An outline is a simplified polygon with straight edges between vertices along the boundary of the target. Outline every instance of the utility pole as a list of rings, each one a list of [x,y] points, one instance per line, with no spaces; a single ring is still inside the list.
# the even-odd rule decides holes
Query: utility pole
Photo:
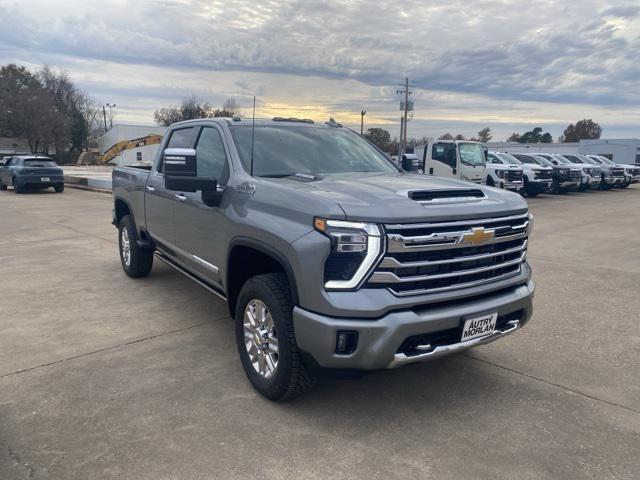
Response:
[[[110,128],[113,128],[113,118],[112,109],[116,107],[116,104],[112,104],[108,103],[105,105],[109,108],[110,112],[110,118],[109,116],[110,122]],[[105,129],[106,127],[106,120],[105,122]]]
[[[407,76],[404,83],[398,86],[404,87],[395,93],[403,95],[403,100],[401,101],[402,111],[400,136],[398,157],[401,161],[401,156],[404,152],[406,148],[407,138],[407,131],[408,111],[410,110],[409,101],[409,97],[413,92],[409,90],[409,80]]]
[[[362,110],[360,114],[361,114],[361,136],[363,136],[364,132],[363,127],[364,117],[368,111]]]
[[[103,112],[104,126],[105,134],[107,131],[107,125],[106,112],[105,105],[103,105]]]

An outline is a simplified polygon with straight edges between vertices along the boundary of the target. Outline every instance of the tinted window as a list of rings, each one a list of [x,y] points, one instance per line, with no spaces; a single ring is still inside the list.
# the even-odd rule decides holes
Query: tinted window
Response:
[[[452,168],[456,168],[456,151],[455,144],[449,143],[435,143],[432,148],[432,159],[444,163]]]
[[[389,173],[397,171],[385,156],[368,142],[348,129],[305,126],[256,126],[252,143],[252,128],[248,126],[232,126],[231,131],[244,168],[249,172],[253,146],[254,174],[258,176],[285,177],[297,173],[318,174],[360,173],[364,172]]]
[[[195,131],[195,126],[194,127],[175,130],[171,133],[171,136],[166,148],[191,148],[193,144],[193,135]]]
[[[227,158],[222,138],[218,130],[214,128],[204,127],[201,132],[196,149],[197,165],[198,176],[201,177],[215,178],[221,184],[225,184],[228,178]]]
[[[53,167],[58,166],[52,160],[48,159],[27,159],[23,160],[23,166],[30,167]]]
[[[564,154],[563,156],[569,160],[574,163],[583,163],[579,158],[573,155],[568,155]]]

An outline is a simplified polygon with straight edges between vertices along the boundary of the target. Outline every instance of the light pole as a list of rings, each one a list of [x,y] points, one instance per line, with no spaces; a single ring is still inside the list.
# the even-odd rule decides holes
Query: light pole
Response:
[[[362,110],[360,114],[361,114],[361,136],[363,136],[363,125],[364,117],[368,111]]]
[[[112,130],[113,126],[113,118],[112,109],[116,107],[116,104],[112,104],[108,103],[106,105],[109,109],[110,113],[109,117],[110,123],[110,127]],[[106,120],[105,122],[105,128],[106,126]]]

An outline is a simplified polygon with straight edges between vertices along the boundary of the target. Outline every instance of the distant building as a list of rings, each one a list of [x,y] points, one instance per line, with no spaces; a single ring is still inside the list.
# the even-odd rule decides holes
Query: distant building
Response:
[[[513,142],[488,142],[486,145],[490,151],[497,151],[509,153],[523,153],[530,152],[568,154],[575,154],[579,153],[579,143],[539,143],[529,144]]]
[[[31,153],[31,150],[27,140],[26,139],[9,137],[0,137],[0,157],[4,156],[8,156],[16,154],[27,153]]]
[[[117,124],[98,139],[100,156],[119,142],[137,139],[153,134],[158,135],[163,135],[166,129],[166,127],[125,124]],[[114,158],[110,163],[118,165],[129,165],[141,162],[153,162],[158,148],[157,144],[146,145],[132,149],[123,151]]]
[[[510,153],[522,153],[531,152],[569,154],[596,154],[605,156],[620,164],[640,164],[640,139],[606,139],[588,140],[584,139],[574,143],[545,143],[527,144],[504,142],[488,142],[486,145],[488,149],[498,151]]]
[[[581,140],[579,144],[580,148],[579,153],[586,154],[596,154],[605,156],[620,164],[640,164],[640,139],[608,139],[586,140]]]

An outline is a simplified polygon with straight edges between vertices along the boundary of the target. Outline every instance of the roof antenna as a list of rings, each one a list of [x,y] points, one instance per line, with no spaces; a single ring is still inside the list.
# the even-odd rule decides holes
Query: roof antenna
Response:
[[[253,176],[254,160],[254,147],[255,125],[255,116],[256,102],[256,98],[254,94],[253,101],[253,105],[252,126],[251,149],[250,175]]]

